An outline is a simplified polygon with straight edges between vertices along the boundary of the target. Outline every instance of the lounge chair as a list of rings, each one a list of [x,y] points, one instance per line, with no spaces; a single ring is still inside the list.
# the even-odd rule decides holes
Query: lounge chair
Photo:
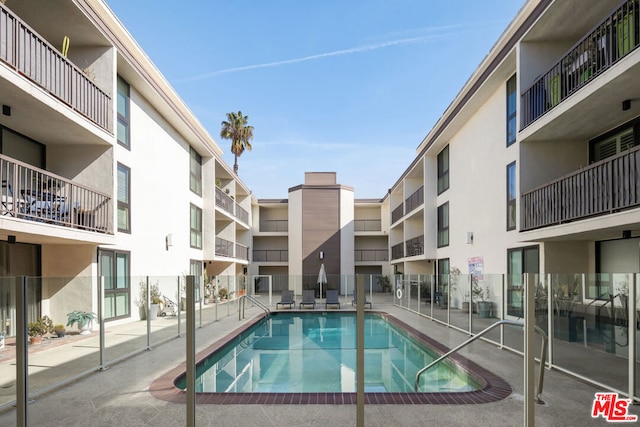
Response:
[[[357,303],[357,299],[356,290],[354,289],[353,295],[352,306],[356,305]],[[369,305],[369,308],[372,308],[372,303],[368,301],[367,302],[366,295],[365,293],[365,299],[364,304],[366,309],[366,305]]]
[[[280,301],[276,303],[276,309],[278,309],[278,305],[289,305],[289,308],[292,308],[293,305],[295,305],[294,294],[294,292],[290,290],[284,290],[282,293]]]
[[[325,307],[326,309],[328,305],[337,305],[339,309],[340,308],[339,295],[338,290],[326,290],[326,296]]]
[[[311,305],[315,310],[315,303],[316,305],[315,296],[315,291],[313,290],[303,290],[302,293],[302,300],[299,305],[299,308],[302,308],[303,305]]]

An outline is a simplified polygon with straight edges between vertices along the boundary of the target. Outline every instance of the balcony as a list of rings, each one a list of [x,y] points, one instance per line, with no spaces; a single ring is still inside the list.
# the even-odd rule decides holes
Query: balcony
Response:
[[[271,249],[257,250],[253,249],[253,262],[288,262],[288,250],[275,249]]]
[[[403,209],[403,205],[401,204],[396,208],[392,211],[391,218],[391,224],[395,223],[403,217],[404,213]]]
[[[406,256],[416,256],[424,254],[424,236],[418,236],[413,238],[406,241],[405,244],[405,252]]]
[[[260,220],[260,232],[288,232],[288,220]]]
[[[381,220],[367,219],[361,220],[354,220],[354,232],[365,232],[380,231],[382,230],[381,225]]]
[[[409,213],[424,203],[424,189],[422,185],[421,187],[409,196],[405,201],[405,212]]]
[[[640,205],[640,146],[591,165],[526,193],[521,196],[521,232],[591,217],[609,214]]]
[[[242,222],[246,224],[249,224],[249,216],[248,212],[244,209],[237,203],[235,205],[236,218]]]
[[[525,128],[579,90],[635,49],[640,42],[637,32],[640,13],[639,0],[628,0],[594,28],[575,45],[547,72],[534,82],[532,86],[525,90],[521,98],[521,129]]]
[[[240,259],[244,260],[248,260],[248,247],[240,244],[239,243],[235,243],[219,237],[216,237],[215,242],[215,255],[224,257]]]
[[[401,243],[391,247],[391,258],[392,260],[399,259],[404,257],[404,245],[405,244]]]
[[[388,253],[387,249],[355,249],[354,256],[355,262],[381,262],[388,261]]]
[[[248,212],[244,209],[230,196],[220,189],[221,188],[215,187],[215,205],[224,211],[228,213],[233,216],[240,221],[246,224],[249,224],[249,216]]]
[[[19,73],[94,123],[107,131],[112,132],[112,113],[111,98],[94,84],[90,78],[79,68],[67,59],[62,54],[16,16],[9,10],[0,5],[0,59]]]
[[[77,184],[66,179],[0,154],[0,175],[2,183],[2,202],[0,206],[0,214],[7,218],[15,218],[64,227],[93,231],[102,233],[113,234],[109,224],[109,206],[112,199],[107,195]]]

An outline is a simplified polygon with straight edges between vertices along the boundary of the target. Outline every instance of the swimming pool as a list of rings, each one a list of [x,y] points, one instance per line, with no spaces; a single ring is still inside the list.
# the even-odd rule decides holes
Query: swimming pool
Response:
[[[321,403],[344,404],[355,403],[355,312],[308,313],[275,313],[271,320],[262,320],[248,327],[242,332],[215,345],[216,349],[200,359],[197,370],[197,400],[201,403]],[[498,377],[459,356],[454,356],[447,362],[429,372],[426,383],[421,381],[422,392],[413,392],[415,373],[446,348],[391,316],[381,313],[368,312],[365,322],[365,394],[367,403],[479,403],[499,400],[511,394],[511,387]],[[176,394],[161,386],[162,380],[150,391],[159,398],[175,401],[180,400]],[[184,385],[185,378],[183,367],[179,376],[172,372],[174,392]],[[169,385],[165,375],[163,384]],[[163,393],[153,393],[161,389]]]

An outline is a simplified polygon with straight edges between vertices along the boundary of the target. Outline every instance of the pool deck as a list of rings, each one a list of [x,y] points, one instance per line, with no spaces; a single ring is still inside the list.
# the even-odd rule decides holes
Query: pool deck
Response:
[[[184,362],[186,339],[181,337],[138,354],[111,366],[106,370],[85,376],[71,384],[54,390],[37,398],[29,407],[29,425],[66,426],[185,426],[186,406],[158,399],[150,393],[151,383]],[[506,380],[513,390],[510,396],[497,402],[465,405],[410,405],[370,404],[365,406],[365,426],[524,426],[523,360],[521,356],[479,340],[462,350],[462,355]],[[303,404],[287,405],[254,404],[250,405],[226,404],[222,405],[203,404],[196,407],[197,426],[328,426],[356,426],[356,405]],[[590,414],[595,393],[601,390],[558,372],[546,370],[542,397],[545,404],[535,406],[535,425],[540,426],[596,426],[611,425],[602,418],[593,419]],[[450,348],[465,340],[467,335],[389,304],[374,303],[373,310],[386,312]],[[246,309],[246,319],[242,321],[232,315],[197,329],[197,352],[204,349],[262,313],[260,309],[254,307]],[[46,359],[47,369],[55,369],[57,365],[68,365],[70,347],[95,347],[98,338],[95,334],[86,338],[75,337],[63,343],[39,350]],[[10,409],[0,413],[0,426],[16,425],[16,410]],[[125,335],[135,333],[130,328],[141,328],[146,322],[110,327],[111,331],[118,329]],[[0,353],[0,361],[11,357],[4,349]],[[633,406],[630,412],[634,415],[640,413],[638,406]],[[343,304],[343,311],[352,309],[351,304]],[[325,311],[324,304],[318,304],[316,310]]]

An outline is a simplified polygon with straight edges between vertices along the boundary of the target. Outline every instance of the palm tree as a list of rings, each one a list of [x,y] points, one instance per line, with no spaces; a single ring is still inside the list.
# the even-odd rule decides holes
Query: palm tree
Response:
[[[237,176],[238,170],[237,158],[242,155],[245,149],[251,151],[252,147],[250,142],[253,138],[253,126],[247,125],[248,120],[248,116],[243,116],[240,110],[236,113],[232,112],[226,114],[227,120],[221,123],[222,128],[220,135],[222,139],[232,139],[231,151],[234,155],[234,172]]]

